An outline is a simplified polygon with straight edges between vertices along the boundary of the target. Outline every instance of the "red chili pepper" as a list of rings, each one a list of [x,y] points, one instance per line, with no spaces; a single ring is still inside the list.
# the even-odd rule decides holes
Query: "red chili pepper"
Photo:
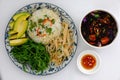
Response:
[[[90,36],[89,34],[89,38],[91,41],[95,41],[96,39],[96,38],[95,34],[91,34]]]
[[[107,37],[105,37],[101,39],[101,43],[103,44],[107,44],[108,43],[110,39]]]

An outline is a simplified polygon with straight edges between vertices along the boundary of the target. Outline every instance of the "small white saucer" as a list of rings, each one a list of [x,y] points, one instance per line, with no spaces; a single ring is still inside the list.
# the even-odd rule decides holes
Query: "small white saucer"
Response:
[[[77,66],[80,71],[85,74],[91,74],[95,73],[99,70],[101,62],[100,56],[99,56],[97,52],[91,50],[88,50],[81,52],[77,59]],[[84,68],[81,64],[81,59],[84,55],[88,54],[93,55],[96,59],[96,66],[92,69],[89,70]]]

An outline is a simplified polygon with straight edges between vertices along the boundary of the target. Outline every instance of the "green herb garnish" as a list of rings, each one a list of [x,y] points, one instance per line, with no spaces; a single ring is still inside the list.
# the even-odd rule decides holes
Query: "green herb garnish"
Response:
[[[50,61],[50,56],[47,50],[46,51],[46,47],[41,43],[36,43],[30,40],[28,40],[28,42],[22,45],[13,47],[11,51],[11,53],[16,60],[23,65],[25,72],[28,65],[32,71],[33,70],[37,72],[41,72],[39,71],[43,72],[48,66]]]
[[[33,22],[33,26],[37,27],[35,26],[37,26],[36,22]]]
[[[53,19],[51,21],[53,25],[55,23],[55,19]]]
[[[44,15],[45,18],[49,18],[48,15]]]
[[[99,14],[97,14],[93,15],[97,18],[100,17]]]
[[[45,27],[43,24],[39,23],[39,27],[40,25],[42,28],[46,28]]]
[[[45,20],[42,19],[38,19],[38,23],[41,23]]]
[[[32,31],[33,28],[37,26],[36,22],[33,22],[31,19],[29,22],[30,30]]]
[[[50,34],[52,33],[52,28],[46,28],[46,32]]]

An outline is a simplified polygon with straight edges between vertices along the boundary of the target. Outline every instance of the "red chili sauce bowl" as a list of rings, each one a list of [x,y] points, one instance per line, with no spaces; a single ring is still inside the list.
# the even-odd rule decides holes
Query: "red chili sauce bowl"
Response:
[[[99,71],[101,64],[101,59],[97,52],[92,50],[86,50],[82,52],[81,52],[78,57],[77,60],[77,66],[80,71],[85,74],[89,74],[87,75],[92,74],[93,74],[97,72],[98,71]]]
[[[108,45],[111,44],[116,37],[118,30],[117,24],[115,20],[112,15],[107,12],[100,10],[96,10],[94,11],[93,11],[87,14],[83,19],[81,25],[81,34],[83,38],[84,41],[88,43],[87,44],[91,45],[95,47],[103,47]]]
[[[88,53],[89,54],[84,55],[81,59],[81,64],[84,68],[89,70],[94,68],[96,65],[96,58],[92,55]]]

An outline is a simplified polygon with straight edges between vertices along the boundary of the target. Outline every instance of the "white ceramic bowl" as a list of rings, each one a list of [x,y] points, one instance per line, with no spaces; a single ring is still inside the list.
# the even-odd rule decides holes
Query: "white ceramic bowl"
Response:
[[[85,74],[91,74],[95,73],[100,69],[101,61],[100,57],[97,52],[91,50],[87,50],[82,52],[81,52],[77,59],[77,66],[80,71]],[[81,60],[84,55],[87,55],[85,54],[89,54],[95,57],[96,59],[96,65],[91,69],[85,69],[81,64]]]
[[[89,46],[93,48],[100,49],[108,47],[114,42],[118,34],[119,29],[118,28],[118,22],[116,18],[115,19],[114,15],[109,12],[108,12],[104,10],[94,10],[90,12],[85,15],[85,17],[83,17],[82,22],[81,20],[79,29],[80,33],[80,37],[81,36],[83,41]],[[81,29],[83,20],[86,16],[92,12],[94,11],[102,11],[107,13],[115,20],[117,29],[116,35],[114,39],[113,38],[112,42],[106,45],[99,47],[100,46],[95,46],[87,42],[87,41],[83,36]]]

